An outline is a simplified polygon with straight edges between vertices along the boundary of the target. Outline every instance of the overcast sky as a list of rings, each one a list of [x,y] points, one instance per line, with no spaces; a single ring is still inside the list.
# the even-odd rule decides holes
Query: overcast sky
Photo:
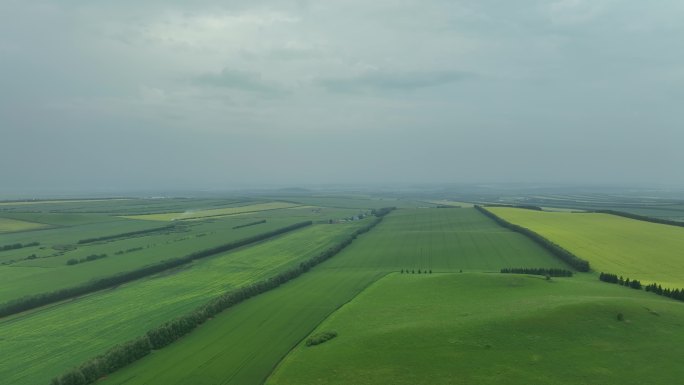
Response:
[[[682,184],[684,159],[684,2],[680,0],[621,0],[494,1],[490,0],[318,1],[243,0],[231,1],[186,1],[0,0],[0,190],[45,189],[237,188],[242,186],[382,182],[506,182]]]

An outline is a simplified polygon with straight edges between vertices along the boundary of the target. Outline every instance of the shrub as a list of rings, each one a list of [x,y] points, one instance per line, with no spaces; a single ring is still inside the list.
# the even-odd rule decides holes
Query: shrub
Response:
[[[324,343],[336,337],[338,332],[334,331],[326,331],[324,332],[318,333],[312,336],[306,340],[306,346],[312,346]]]

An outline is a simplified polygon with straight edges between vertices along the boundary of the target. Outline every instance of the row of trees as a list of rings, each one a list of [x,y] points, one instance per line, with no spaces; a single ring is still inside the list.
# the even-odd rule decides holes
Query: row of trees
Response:
[[[599,276],[600,280],[605,282],[617,284],[635,289],[642,289],[643,286],[639,280],[631,280],[628,278],[623,278],[622,276],[618,276],[614,274],[606,273],[601,272]]]
[[[79,244],[86,244],[100,241],[104,241],[121,238],[125,238],[138,235],[175,229],[176,225],[175,224],[166,226],[153,228],[148,229],[117,234],[92,238],[82,239],[77,242]]]
[[[487,203],[487,207],[503,207],[518,208],[532,210],[539,211],[543,211],[542,207],[531,205],[525,205],[505,204],[493,204],[489,203],[488,205]]]
[[[684,289],[675,289],[663,288],[658,284],[654,283],[645,286],[645,291],[652,292],[656,294],[675,299],[680,301],[684,301]]]
[[[625,212],[613,210],[595,210],[594,212],[614,215],[628,218],[638,220],[644,221],[661,224],[671,225],[675,226],[684,227],[684,222],[646,216]]]
[[[88,262],[105,258],[109,255],[105,254],[92,254],[80,259],[72,258],[68,260],[66,264],[69,265],[76,265],[76,264]]]
[[[348,245],[361,234],[370,230],[382,220],[382,215],[366,226],[357,230],[338,244],[328,249],[295,267],[280,273],[270,278],[248,285],[215,298],[190,313],[165,323],[149,331],[145,335],[111,349],[104,354],[90,360],[66,373],[61,376],[52,379],[51,385],[87,385],[108,374],[147,355],[153,350],[159,349],[177,340],[220,312],[247,299],[277,287],[286,282],[303,274],[312,267],[332,257]]]
[[[246,227],[251,226],[257,225],[259,224],[266,223],[266,220],[259,220],[261,221],[257,221],[240,225],[235,226],[231,229],[237,229]]]
[[[653,283],[643,286],[639,280],[633,280],[612,274],[602,272],[598,278],[602,281],[617,284],[635,289],[642,289],[642,287],[648,292],[650,292],[684,302],[684,289],[674,289],[664,288],[659,284]]]
[[[415,274],[416,272],[416,270],[414,269],[408,270],[410,269],[402,269],[401,272],[401,274],[405,274],[403,273],[410,274]],[[427,269],[421,271],[421,269],[418,269],[417,272],[417,274],[423,274],[421,273],[428,274],[432,274],[432,270],[430,268],[429,270]]]
[[[77,296],[112,287],[186,264],[198,259],[224,252],[307,226],[311,225],[312,221],[305,221],[268,232],[249,237],[233,242],[197,252],[178,258],[162,261],[158,263],[127,272],[96,280],[90,281],[82,285],[21,298],[4,304],[0,308],[0,317],[6,316],[42,306]]]
[[[590,268],[589,262],[578,257],[567,250],[543,237],[531,230],[526,228],[509,222],[503,219],[482,207],[476,204],[475,208],[483,214],[489,217],[502,226],[525,235],[577,270],[583,272],[588,272]]]
[[[0,251],[14,250],[17,249],[28,247],[37,246],[41,244],[38,242],[32,242],[24,244],[20,243],[9,244],[1,246],[0,247]]]
[[[554,277],[570,277],[574,274],[570,271],[565,269],[555,268],[502,268],[500,272],[502,273],[515,274],[521,274],[538,275]]]

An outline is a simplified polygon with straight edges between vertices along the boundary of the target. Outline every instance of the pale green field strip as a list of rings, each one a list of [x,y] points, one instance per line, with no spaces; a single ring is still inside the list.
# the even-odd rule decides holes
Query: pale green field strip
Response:
[[[251,213],[261,211],[282,209],[300,206],[298,204],[283,202],[268,202],[242,206],[203,210],[158,214],[151,214],[127,216],[123,216],[124,218],[144,220],[164,221],[183,220],[187,220],[210,217],[226,216],[247,213]]]
[[[234,384],[243,385],[260,384],[284,354],[303,338],[333,309],[343,304],[363,287],[382,275],[407,267],[432,265],[435,271],[464,269],[483,270],[497,270],[509,266],[558,267],[563,265],[527,238],[503,228],[473,209],[408,209],[394,211],[370,232],[361,236],[339,254],[286,285],[237,305],[179,341],[110,376],[103,384],[129,385]]]
[[[0,320],[0,351],[13,353],[3,356],[0,366],[0,378],[14,385],[47,383],[49,379],[121,342],[129,340],[166,321],[190,311],[217,295],[252,282],[269,277],[317,254],[336,243],[364,222],[351,224],[311,226],[247,248],[199,261],[179,270],[168,272],[121,286],[117,289],[100,292],[55,306]]]
[[[0,217],[0,233],[4,233],[19,232],[40,229],[49,227],[50,226],[42,223],[31,222],[19,220],[8,218]]]
[[[0,265],[0,279],[4,284],[0,286],[0,303],[25,296],[57,290],[82,284],[94,279],[98,279],[133,270],[169,259],[178,258],[196,251],[206,249],[277,229],[298,222],[295,218],[279,218],[257,226],[233,229],[234,224],[244,221],[227,221],[199,224],[190,228],[188,232],[157,233],[144,236],[116,240],[104,243],[80,245],[75,250],[66,252],[61,256],[21,261],[10,265]],[[33,253],[40,256],[56,252],[51,248],[40,250],[37,246],[32,248],[15,250],[12,254],[1,254],[2,259],[22,258]],[[72,258],[79,259],[91,254],[101,254],[106,253],[109,257],[90,262],[69,266],[65,262]],[[119,255],[114,253],[141,247],[141,249]]]
[[[593,270],[607,272],[647,282],[656,282],[665,286],[676,288],[684,287],[684,228],[647,222],[606,214],[541,212],[529,210],[506,208],[487,208],[492,212],[508,221],[532,230],[589,262]]]
[[[301,343],[284,359],[265,384],[269,385],[396,384],[454,384],[473,385],[496,384],[522,385],[535,384],[561,385],[580,384],[672,384],[681,382],[684,372],[680,359],[684,354],[684,334],[682,330],[684,304],[648,293],[579,278],[556,278],[547,282],[541,277],[480,273],[417,275],[395,274],[379,280],[319,325],[313,333],[336,330],[338,337],[316,346],[308,347]],[[624,321],[617,321],[617,313],[624,314]]]
[[[25,201],[12,201],[0,202],[0,206],[12,206],[16,205],[19,206],[26,205],[49,204],[74,203],[84,203],[110,201],[122,201],[131,200],[128,198],[113,198],[111,199],[96,199],[74,200],[47,200]]]

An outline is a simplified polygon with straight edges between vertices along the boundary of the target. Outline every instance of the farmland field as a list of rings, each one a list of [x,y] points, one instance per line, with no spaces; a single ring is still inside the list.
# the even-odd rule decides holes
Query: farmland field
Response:
[[[34,230],[42,228],[49,227],[48,225],[41,223],[31,222],[8,218],[4,218],[0,217],[0,233],[20,232],[21,231]]]
[[[647,282],[656,282],[665,286],[680,288],[684,286],[684,228],[641,221],[606,214],[545,212],[520,209],[495,207],[487,209],[508,221],[530,229],[565,248],[580,257],[589,261],[593,270],[607,272]]]
[[[263,211],[289,208],[298,206],[297,204],[285,202],[268,202],[242,206],[204,210],[177,212],[158,214],[149,214],[129,216],[125,216],[126,218],[133,219],[158,221],[193,220],[208,217],[214,217],[227,216],[248,213]]]
[[[294,265],[319,253],[359,226],[363,221],[347,224],[311,226],[244,249],[197,261],[188,266],[120,286],[113,290],[107,290],[35,311],[0,319],[0,342],[3,351],[13,351],[12,355],[4,357],[0,365],[0,377],[14,385],[47,383],[51,377],[99,353],[116,344],[142,334],[153,327],[191,310],[215,296],[237,287],[265,278]]]
[[[369,233],[362,236],[338,255],[291,282],[277,289],[242,303],[218,316],[195,332],[172,345],[153,354],[109,377],[103,384],[132,385],[159,383],[170,384],[260,384],[283,356],[329,314],[379,277],[404,268],[431,268],[438,271],[465,269],[472,270],[495,270],[508,266],[563,266],[526,237],[497,226],[494,222],[473,209],[401,209],[387,216],[384,221]]]
[[[620,360],[640,360],[658,344],[679,355],[680,337],[670,338],[682,318],[680,302],[596,281],[594,273],[546,281],[538,277],[498,274],[504,267],[571,268],[525,236],[502,227],[473,208],[458,201],[329,196],[256,199],[151,199],[60,201],[6,205],[2,215],[17,221],[44,223],[48,228],[0,234],[0,245],[22,244],[0,252],[0,303],[30,295],[53,291],[161,262],[310,220],[313,225],[120,285],[0,319],[0,350],[12,352],[0,361],[0,385],[46,384],[52,377],[176,317],[187,314],[216,296],[298,266],[367,224],[371,209],[390,202],[405,206],[385,216],[382,222],[334,256],[297,278],[217,314],[188,335],[97,382],[107,385],[262,384],[365,383],[498,383],[510,378],[512,383],[577,384],[593,374],[603,383],[629,380],[614,373],[626,372],[638,379],[648,375],[661,383],[680,372],[667,369],[672,362],[663,359],[659,373],[620,366]],[[617,264],[606,271],[644,280],[653,273],[661,284],[675,279],[678,258],[665,252],[679,247],[683,228],[647,223],[604,214],[551,213],[495,207],[495,213],[554,215],[555,221],[539,222],[556,231],[542,235],[580,254],[588,246],[599,247],[590,261],[595,269],[599,257]],[[320,346],[306,348],[302,343],[309,335],[335,328],[338,337]],[[586,371],[569,370],[560,363],[563,354]],[[619,266],[639,266],[639,275],[615,268]],[[648,331],[645,321],[653,318],[658,331]],[[445,203],[462,206],[457,208],[425,207]],[[618,311],[627,315],[626,323],[614,320]],[[88,255],[107,254],[104,258],[86,261]],[[607,356],[592,357],[586,346]],[[648,250],[654,251],[645,261],[639,257]],[[580,249],[565,246],[573,238]],[[657,243],[660,249],[638,247]]]
[[[637,384],[646,382],[662,384],[677,383],[684,375],[679,359],[684,353],[684,335],[681,331],[681,321],[684,317],[684,304],[650,294],[592,281],[563,278],[546,281],[540,277],[487,274],[467,274],[403,275],[395,273],[378,281],[318,326],[315,332],[337,331],[337,337],[320,345],[308,347],[302,342],[287,356],[267,382],[268,385],[335,384]],[[621,322],[615,318],[621,312],[626,320]]]

